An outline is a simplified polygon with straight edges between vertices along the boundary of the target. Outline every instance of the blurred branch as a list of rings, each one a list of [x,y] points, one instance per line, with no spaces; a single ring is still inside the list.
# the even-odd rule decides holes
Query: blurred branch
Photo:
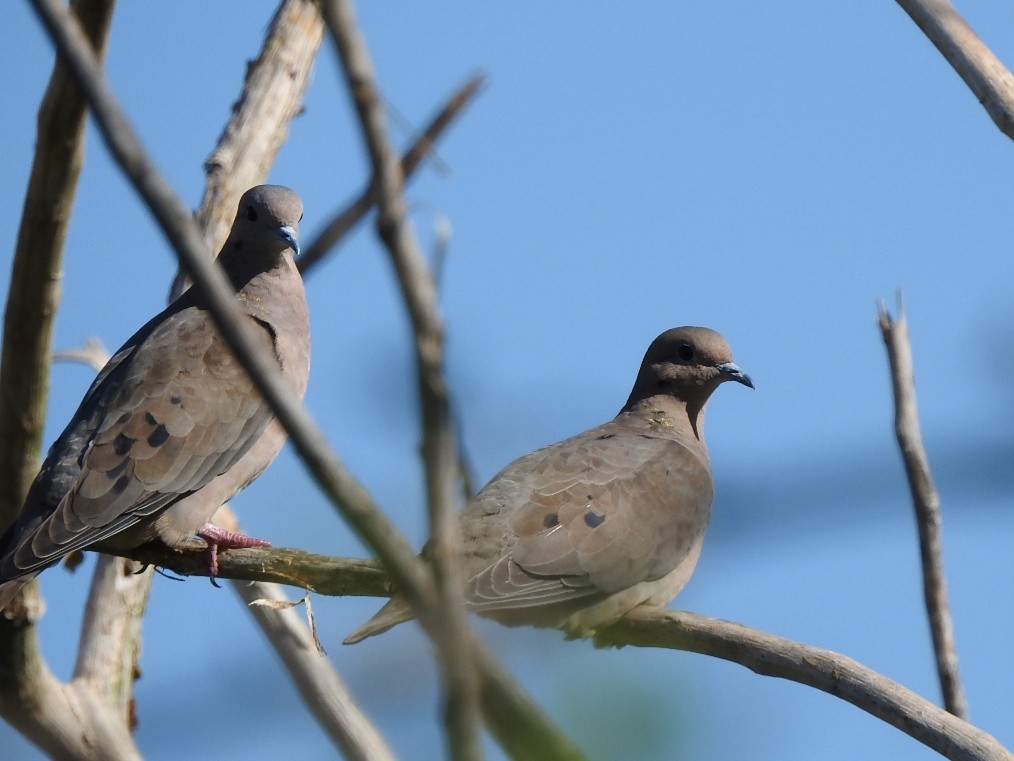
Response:
[[[642,606],[627,614],[625,618],[597,633],[596,644],[679,649],[716,657],[738,663],[761,675],[788,679],[826,692],[850,703],[904,732],[952,761],[1012,761],[1014,757],[994,737],[934,705],[917,694],[845,656],[778,637],[730,622],[683,612]]]
[[[293,608],[272,609],[251,604],[264,599],[280,602],[288,601],[284,591],[275,584],[235,584],[234,589],[247,602],[251,615],[255,618],[283,661],[304,701],[335,744],[339,747],[347,761],[393,761],[394,757],[381,735],[356,706],[346,686],[326,656],[317,651],[313,636]]]
[[[112,155],[140,196],[205,295],[216,326],[273,411],[314,479],[345,517],[347,522],[376,554],[402,594],[414,607],[427,631],[434,632],[435,593],[429,572],[402,536],[328,446],[323,435],[285,383],[272,358],[262,355],[247,335],[222,272],[209,258],[202,236],[185,205],[172,190],[150,160],[115,99],[77,25],[58,0],[31,0],[74,78],[86,96],[102,136]],[[503,682],[480,648],[476,662],[486,678],[485,689],[496,692],[498,698],[515,709],[515,715],[532,724],[517,724],[501,729],[512,733],[512,738],[497,738],[506,745],[531,747],[528,759],[580,759],[580,753],[537,709],[526,703],[526,696]],[[537,748],[533,739],[551,735],[556,745]]]
[[[1001,132],[1014,140],[1014,77],[958,13],[948,0],[897,0],[899,4],[950,64],[984,107]]]
[[[0,527],[6,527],[17,515],[36,469],[48,390],[52,328],[60,296],[61,257],[83,159],[86,104],[62,60],[57,60],[39,110],[35,152],[15,252],[5,316],[3,360],[0,364],[0,436],[5,443],[0,458]],[[34,581],[25,587],[18,602],[0,618],[0,715],[51,757],[70,759],[138,759],[126,717],[130,711],[132,676],[136,663],[136,632],[126,628],[108,632],[103,644],[123,647],[100,660],[86,617],[78,679],[68,684],[61,683],[49,670],[41,655],[34,625],[45,609]],[[102,66],[114,4],[111,0],[76,0],[61,12],[76,14],[81,26],[80,40]],[[93,682],[90,676],[116,676],[116,689]],[[123,568],[123,560],[111,558],[104,561],[105,568]],[[139,594],[142,606],[147,592],[141,582]]]
[[[0,460],[0,532],[16,518],[36,470],[36,460],[40,448],[48,388],[52,329],[60,296],[61,260],[84,153],[83,138],[87,105],[58,59],[39,108],[35,149],[14,255],[4,319],[3,361],[0,365],[0,441],[5,442]],[[103,58],[114,4],[112,0],[76,0],[71,6],[100,62]]]
[[[479,91],[484,82],[484,76],[474,75],[458,88],[401,158],[400,166],[403,177],[407,181],[421,164],[444,131]],[[297,263],[301,272],[305,273],[330,251],[352,228],[362,220],[373,207],[375,200],[374,184],[370,183],[366,189],[343,209],[332,217],[323,230],[308,246],[303,247],[303,252]]]
[[[309,0],[283,0],[273,19],[257,59],[249,64],[243,89],[231,117],[205,166],[208,178],[197,218],[209,251],[218,251],[225,242],[241,193],[265,180],[287,135],[290,122],[301,112],[303,98],[323,35],[323,24],[317,4]],[[303,700],[327,734],[349,761],[373,759],[377,761],[394,758],[379,733],[356,705],[332,663],[315,650],[313,633],[292,609],[251,606],[253,600],[285,601],[285,592],[276,584],[265,581],[256,584],[232,583],[233,590],[247,603],[246,609],[281,659]],[[272,422],[254,447],[272,448],[280,433],[276,422]],[[229,505],[223,505],[216,514],[215,521],[231,523],[227,528],[239,531]],[[170,296],[180,292],[189,279],[178,273]],[[212,490],[206,495],[209,500],[222,498]],[[302,583],[312,585],[313,578],[302,578]],[[292,584],[291,574],[283,579]]]
[[[911,350],[908,338],[907,325],[899,294],[897,319],[893,320],[881,302],[878,309],[879,323],[889,358],[895,406],[895,432],[904,463],[917,521],[925,603],[927,610],[944,705],[954,715],[967,719],[967,706],[959,675],[952,623],[948,607],[945,575],[943,570],[940,501],[932,479],[928,459],[922,441],[916,403]]]
[[[323,24],[317,3],[312,0],[283,0],[273,18],[258,57],[248,63],[243,88],[216,146],[205,162],[206,185],[198,213],[198,221],[209,251],[218,252],[224,243],[234,218],[240,197],[249,188],[264,182],[288,133],[290,122],[301,113],[304,94],[309,83],[312,67],[323,37]],[[189,284],[189,279],[180,271],[169,294],[172,302]]]
[[[481,760],[479,692],[461,601],[462,580],[457,565],[456,490],[458,467],[454,434],[449,411],[449,392],[443,372],[443,328],[434,281],[423,257],[407,213],[402,193],[404,176],[396,153],[388,140],[385,111],[379,95],[368,50],[357,26],[351,0],[327,0],[324,4],[324,17],[341,59],[348,90],[354,102],[373,170],[372,187],[377,207],[377,230],[389,253],[413,328],[422,426],[422,448],[430,521],[430,549],[437,594],[436,636],[432,637],[438,654],[445,691],[445,714],[451,757],[459,761]]]

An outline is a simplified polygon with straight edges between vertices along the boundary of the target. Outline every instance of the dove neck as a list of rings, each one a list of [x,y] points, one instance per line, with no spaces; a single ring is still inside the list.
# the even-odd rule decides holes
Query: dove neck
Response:
[[[703,442],[704,403],[689,402],[667,393],[638,398],[633,393],[621,411],[645,420],[651,424],[682,431],[690,430],[695,439]]]
[[[234,288],[237,292],[245,289],[258,276],[269,275],[275,270],[284,266],[291,257],[288,253],[289,249],[284,249],[280,251],[257,251],[255,247],[244,247],[240,241],[229,241],[220,254],[218,260]]]

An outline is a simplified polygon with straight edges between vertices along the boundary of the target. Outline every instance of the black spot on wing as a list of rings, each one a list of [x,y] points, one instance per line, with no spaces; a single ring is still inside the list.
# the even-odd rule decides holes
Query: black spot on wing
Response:
[[[117,455],[122,456],[126,455],[130,450],[135,442],[136,440],[124,434],[119,434],[114,441],[113,444],[114,451]]]
[[[592,510],[588,510],[584,515],[584,521],[586,525],[593,529],[604,523],[606,516],[601,514],[599,514]]]
[[[543,524],[545,528],[552,528],[560,524],[559,515],[557,512],[552,512],[547,514],[543,520]]]
[[[169,438],[169,433],[164,424],[160,424],[149,436],[147,440],[148,445],[154,448],[158,447],[165,443]]]

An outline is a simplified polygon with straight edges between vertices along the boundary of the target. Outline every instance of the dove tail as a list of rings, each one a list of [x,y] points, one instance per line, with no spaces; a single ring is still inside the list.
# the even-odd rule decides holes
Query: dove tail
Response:
[[[370,619],[363,625],[343,640],[343,645],[352,645],[372,636],[383,633],[397,625],[413,619],[414,617],[409,606],[399,598],[394,598],[386,604]]]

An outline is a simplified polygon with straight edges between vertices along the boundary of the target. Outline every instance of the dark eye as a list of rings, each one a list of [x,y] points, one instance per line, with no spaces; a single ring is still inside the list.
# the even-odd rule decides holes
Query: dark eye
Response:
[[[683,344],[677,349],[677,354],[680,359],[684,361],[689,361],[694,358],[695,354],[693,346],[689,344]]]
[[[246,209],[246,218],[250,221],[257,221],[257,213],[253,206],[248,206]]]

